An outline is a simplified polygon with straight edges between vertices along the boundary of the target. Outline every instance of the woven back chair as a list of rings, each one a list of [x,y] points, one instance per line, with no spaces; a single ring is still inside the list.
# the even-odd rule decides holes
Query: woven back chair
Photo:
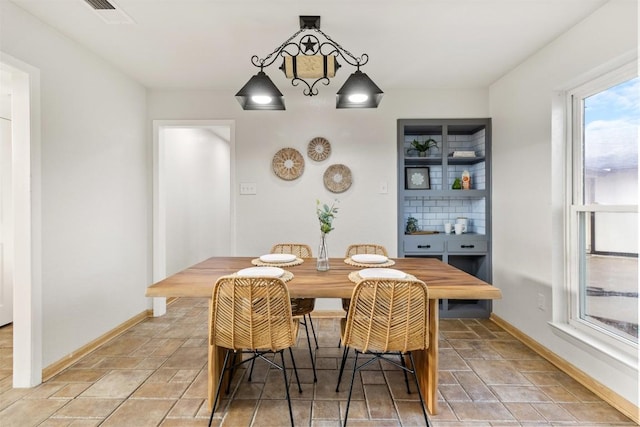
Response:
[[[341,321],[344,350],[336,391],[338,391],[349,348],[355,350],[355,360],[345,416],[345,425],[347,419],[355,375],[358,370],[370,364],[370,360],[358,366],[358,355],[362,353],[373,354],[376,359],[384,360],[395,365],[403,370],[408,394],[410,390],[407,372],[413,373],[427,426],[429,424],[422,396],[415,371],[415,364],[411,351],[427,349],[429,345],[428,318],[429,318],[428,289],[424,282],[416,280],[378,279],[367,279],[358,283],[354,289],[347,318]],[[411,370],[405,364],[405,355],[411,359]],[[399,355],[400,363],[394,362],[389,355]]]
[[[291,348],[296,342],[300,324],[292,318],[289,293],[285,283],[280,278],[257,277],[225,276],[218,279],[214,287],[210,315],[210,327],[209,344],[227,349],[224,360],[222,372],[219,379],[209,425],[211,424],[217,403],[225,371],[230,370],[232,378],[234,369],[239,365],[260,358],[283,371],[292,427],[293,419],[284,359],[283,350],[288,348],[291,356],[299,390],[301,392],[298,376]],[[263,356],[266,353],[280,353],[283,365],[278,365]],[[236,364],[236,356],[238,352],[252,354],[253,356]],[[228,367],[231,352],[233,355],[233,362]]]
[[[227,276],[219,279],[215,286],[213,297],[212,328],[211,343],[225,348],[238,350],[245,349],[267,349],[274,351],[294,346],[298,328],[292,318],[290,306],[288,289],[282,280],[278,278],[263,278],[236,276]]]
[[[352,303],[346,320],[343,344],[358,349],[362,352],[373,351],[383,352],[398,351],[404,353],[414,350],[420,350],[428,348],[428,291],[426,286],[423,282],[416,280],[376,279],[366,279],[355,286],[352,296]]]
[[[348,258],[353,255],[360,254],[374,254],[379,255],[388,256],[387,249],[383,246],[375,244],[353,244],[348,246],[345,257]],[[345,312],[348,312],[349,309],[350,299],[346,298],[342,298],[342,307]]]
[[[346,257],[350,257],[351,255],[360,254],[374,254],[388,256],[387,249],[383,246],[375,244],[351,244],[347,249],[346,253]]]
[[[292,298],[291,303],[292,315],[295,317],[302,317],[301,324],[305,327],[314,376],[314,383],[317,379],[315,364],[308,327],[311,326],[312,332],[317,350],[319,347],[318,342],[311,316],[311,312],[315,309],[315,298]],[[312,258],[312,250],[310,246],[306,244],[294,243],[279,243],[272,246],[271,253],[283,253],[295,255],[300,258]]]
[[[273,246],[270,253],[282,253],[295,255],[300,258],[312,258],[312,251],[310,246],[305,244],[291,243],[281,243]]]

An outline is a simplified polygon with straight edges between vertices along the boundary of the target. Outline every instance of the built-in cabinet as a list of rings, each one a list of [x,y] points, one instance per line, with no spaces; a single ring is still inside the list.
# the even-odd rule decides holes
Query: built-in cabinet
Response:
[[[435,257],[490,283],[491,279],[491,195],[490,191],[491,151],[491,119],[399,119],[398,124],[398,257]],[[449,300],[440,301],[440,316],[444,318],[467,317],[488,317],[491,311],[491,300]],[[463,234],[445,233],[445,223],[455,224],[460,217],[466,219],[467,229]],[[425,154],[413,149],[413,140],[420,142],[428,141],[437,143]],[[462,186],[463,173],[471,178],[469,188],[453,189],[457,178]],[[417,230],[406,231],[409,218],[417,225]]]

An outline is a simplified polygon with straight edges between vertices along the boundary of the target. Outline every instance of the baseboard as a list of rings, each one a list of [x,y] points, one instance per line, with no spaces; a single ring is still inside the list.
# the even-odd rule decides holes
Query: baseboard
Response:
[[[492,313],[489,318],[495,323],[549,362],[581,384],[603,400],[636,423],[640,424],[639,408],[617,393],[599,382],[561,357],[551,351],[500,317]]]
[[[42,372],[42,381],[44,382],[56,375],[102,345],[125,332],[130,328],[139,323],[152,316],[153,310],[146,310],[137,315],[82,347],[75,352],[68,355],[62,359],[44,368]]]

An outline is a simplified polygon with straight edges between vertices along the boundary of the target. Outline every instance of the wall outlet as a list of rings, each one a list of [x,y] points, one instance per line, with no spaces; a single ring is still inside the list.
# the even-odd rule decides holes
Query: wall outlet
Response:
[[[382,194],[387,194],[388,192],[388,185],[386,181],[381,181],[379,184],[379,193]]]
[[[257,194],[257,190],[256,183],[240,183],[240,194],[243,195],[253,195]]]
[[[543,294],[539,293],[537,297],[537,306],[539,310],[544,311],[546,310],[546,304],[545,297]]]

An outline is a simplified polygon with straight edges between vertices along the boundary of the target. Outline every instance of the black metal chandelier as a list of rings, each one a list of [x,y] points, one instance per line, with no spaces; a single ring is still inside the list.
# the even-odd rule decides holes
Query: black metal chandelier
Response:
[[[235,96],[244,110],[285,110],[284,97],[263,69],[282,57],[282,63],[279,68],[291,82],[293,86],[303,85],[303,95],[310,96],[318,95],[318,83],[328,85],[341,66],[338,62],[338,57],[356,68],[336,94],[336,108],[377,108],[383,96],[383,91],[359,68],[368,62],[369,58],[366,53],[356,57],[320,30],[320,16],[300,16],[300,29],[265,58],[260,58],[255,54],[250,60],[255,67],[259,67],[260,71],[249,80]],[[323,37],[323,42],[317,34]]]

